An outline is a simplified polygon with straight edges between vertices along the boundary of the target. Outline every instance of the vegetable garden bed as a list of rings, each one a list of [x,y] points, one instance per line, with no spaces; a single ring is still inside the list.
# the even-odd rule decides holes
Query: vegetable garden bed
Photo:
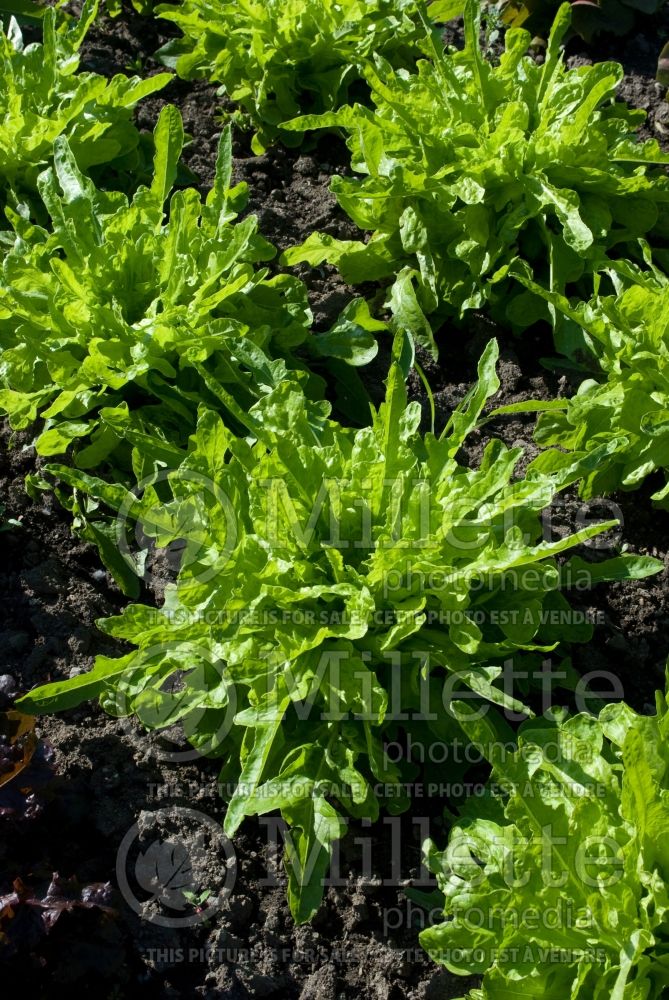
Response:
[[[463,796],[436,791],[449,780],[437,763],[418,779],[410,811],[372,821],[351,818],[335,865],[338,875],[310,923],[294,924],[286,898],[286,880],[271,818],[248,816],[233,837],[234,887],[210,918],[166,925],[150,917],[162,912],[157,897],[136,913],[119,883],[118,856],[129,830],[148,848],[136,876],[151,901],[151,873],[204,892],[185,912],[192,915],[221,889],[227,871],[210,833],[193,852],[195,875],[179,883],[185,867],[178,845],[194,846],[194,811],[220,822],[224,813],[217,786],[221,761],[192,755],[177,731],[147,736],[136,721],[111,717],[94,702],[36,720],[41,745],[23,779],[28,799],[10,782],[0,788],[0,949],[6,980],[40,998],[93,987],[104,997],[290,997],[312,1000],[366,999],[448,1000],[480,986],[480,976],[459,977],[433,963],[419,944],[418,933],[430,921],[410,890],[432,891],[435,885],[422,866],[422,845],[428,835],[443,849],[448,835],[442,811],[459,806]],[[10,523],[0,536],[5,552],[2,585],[0,710],[12,709],[16,698],[39,684],[82,676],[99,653],[109,658],[127,653],[131,646],[96,629],[95,620],[119,614],[129,603],[91,546],[70,535],[71,517],[47,491],[25,495],[25,476],[41,478],[50,459],[36,456],[33,432],[6,429],[0,460],[0,502]],[[578,551],[596,560],[625,543],[633,554],[661,559],[666,569],[655,576],[599,583],[593,590],[569,595],[572,608],[597,623],[592,639],[570,651],[576,672],[607,671],[618,677],[621,695],[638,713],[652,713],[656,689],[664,689],[669,631],[669,513],[652,505],[651,494],[663,485],[657,473],[636,490],[584,502],[571,484],[551,507],[554,535],[560,538],[600,519],[620,517],[619,534],[598,550],[590,541]],[[434,395],[431,401],[417,372],[408,375],[408,398],[420,404],[423,427],[429,427],[432,404],[436,429],[441,430],[476,381],[478,359],[493,336],[500,344],[499,387],[488,408],[572,394],[580,378],[544,367],[539,360],[554,354],[549,328],[539,325],[516,338],[477,309],[458,326],[447,317],[436,330],[438,361],[420,346],[416,354]],[[330,133],[315,138],[312,147],[288,149],[280,144],[254,154],[247,134],[234,132],[232,183],[249,183],[248,213],[257,213],[259,233],[282,251],[303,242],[314,230],[342,240],[359,240],[360,232],[339,207],[329,189],[332,175],[351,176],[350,158],[343,139]],[[568,66],[614,58],[626,68],[619,96],[649,114],[643,133],[669,151],[669,106],[655,76],[659,31],[669,38],[669,13],[664,11],[623,40],[603,37],[589,46],[575,38],[567,45]],[[136,107],[135,122],[152,132],[166,103],[179,107],[189,141],[182,158],[203,195],[212,187],[222,125],[215,85],[177,80]],[[82,68],[110,77],[119,72],[147,77],[162,69],[151,55],[179,32],[124,5],[119,18],[100,17],[82,46]],[[374,280],[350,288],[330,264],[283,266],[272,260],[269,275],[290,272],[306,281],[317,334],[330,330],[354,295],[375,295]],[[540,451],[533,438],[536,414],[515,412],[474,429],[458,454],[461,464],[477,469],[492,436],[526,451],[520,469]],[[176,579],[176,562],[156,555],[138,598],[149,607],[161,607],[166,585]],[[375,360],[358,372],[374,404],[383,402],[393,339],[388,334]],[[461,775],[479,790],[487,772],[484,767]],[[157,860],[147,853],[155,841],[173,846]],[[457,21],[446,30],[452,41],[462,40]]]

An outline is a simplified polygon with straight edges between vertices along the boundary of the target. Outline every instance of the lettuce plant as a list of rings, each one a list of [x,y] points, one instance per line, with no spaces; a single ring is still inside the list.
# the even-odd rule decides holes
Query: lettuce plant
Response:
[[[610,269],[601,278],[612,283],[614,294],[599,294],[587,301],[571,304],[566,298],[544,291],[518,271],[520,281],[548,301],[552,309],[566,319],[565,337],[558,341],[558,347],[589,374],[571,398],[529,404],[540,413],[535,432],[535,441],[547,449],[532,463],[534,468],[548,470],[573,461],[574,454],[581,455],[617,438],[618,444],[580,483],[580,494],[585,498],[639,487],[648,476],[659,472],[663,480],[651,497],[659,506],[669,503],[669,280],[656,268],[644,271],[624,265],[619,269]],[[494,411],[497,416],[526,409],[528,404],[513,404]]]
[[[138,498],[66,466],[50,466],[47,471],[85,496],[125,512],[161,547],[181,540],[182,558],[177,582],[168,588],[162,610],[132,604],[119,617],[98,623],[103,631],[138,647],[120,659],[98,658],[92,672],[33,690],[19,702],[24,712],[60,710],[96,696],[113,714],[134,715],[150,729],[180,721],[193,746],[224,759],[220,783],[231,786],[224,827],[233,836],[244,817],[279,810],[290,830],[286,856],[291,910],[297,921],[309,919],[319,904],[334,841],[343,834],[346,815],[375,820],[382,808],[398,811],[409,805],[404,783],[414,773],[387,760],[383,740],[398,727],[421,726],[422,738],[443,742],[460,731],[447,707],[451,691],[467,691],[511,711],[525,711],[521,692],[503,680],[504,665],[516,656],[538,662],[563,641],[588,641],[593,628],[574,624],[560,587],[585,586],[599,579],[644,576],[659,571],[661,562],[627,554],[593,565],[559,557],[617,522],[603,522],[556,540],[543,538],[541,515],[559,489],[582,474],[580,463],[554,477],[513,478],[522,450],[491,441],[477,469],[464,468],[456,457],[488,398],[497,390],[497,344],[492,340],[479,363],[479,380],[439,436],[419,432],[420,405],[406,402],[406,351],[398,334],[384,402],[373,414],[372,426],[354,430],[327,419],[328,405],[308,401],[297,384],[286,379],[237,418],[246,424],[246,437],[234,437],[214,411],[204,407],[181,464],[166,475],[172,497],[161,496],[164,478]],[[163,441],[137,440],[135,461],[164,461]]]
[[[17,22],[12,19],[6,32],[0,24],[0,210],[11,188],[20,198],[34,193],[38,175],[52,160],[54,140],[66,136],[79,168],[86,172],[105,164],[105,172],[131,170],[137,166],[140,135],[133,121],[133,109],[139,100],[161,89],[170,80],[170,73],[158,74],[145,80],[120,74],[109,80],[95,73],[77,72],[79,64],[78,50],[97,12],[98,0],[86,0],[78,21],[59,19],[54,8],[46,8],[42,20],[43,42],[25,45]]]
[[[52,221],[49,230],[33,225],[24,212],[10,213],[16,233],[0,273],[0,404],[15,429],[25,429],[41,417],[45,422],[35,444],[39,455],[60,455],[73,443],[78,467],[95,468],[117,451],[118,429],[130,421],[138,433],[150,428],[166,442],[184,443],[194,426],[199,402],[217,405],[200,371],[215,384],[221,383],[246,407],[283,377],[286,365],[304,367],[291,353],[309,338],[312,357],[335,354],[354,364],[369,360],[377,348],[372,330],[384,325],[372,322],[364,307],[354,301],[331,332],[310,338],[310,314],[304,283],[284,273],[271,277],[261,264],[274,256],[276,250],[258,234],[256,216],[233,222],[245,199],[246,185],[231,188],[231,140],[229,130],[222,134],[214,186],[204,205],[195,189],[175,192],[166,206],[182,148],[183,128],[178,110],[168,105],[161,113],[155,134],[154,178],[150,188],[141,187],[130,202],[122,192],[104,193],[80,172],[66,138],[56,140],[53,166],[41,175],[37,184]],[[320,391],[320,380],[312,377],[312,391]]]
[[[16,527],[21,527],[21,524],[19,520],[12,518],[5,518],[5,508],[4,504],[0,504],[0,533],[4,532]]]
[[[428,855],[445,898],[444,921],[421,932],[421,941],[432,957],[458,975],[483,974],[482,988],[468,994],[469,1000],[505,1000],[509,997],[572,998],[576,1000],[661,1000],[669,986],[669,853],[666,834],[669,827],[669,716],[665,697],[658,693],[656,716],[639,716],[624,703],[606,706],[597,718],[583,714],[568,719],[558,711],[552,717],[522,724],[516,752],[506,756],[478,723],[465,724],[471,736],[485,751],[493,767],[492,789],[478,817],[471,808],[454,826],[444,854],[428,844]]]
[[[240,105],[258,131],[253,144],[258,153],[279,134],[284,142],[295,145],[300,137],[279,131],[278,125],[300,113],[328,111],[346,102],[350,86],[360,79],[359,60],[378,52],[396,66],[409,66],[425,47],[427,36],[418,16],[416,0],[289,0],[238,0],[231,2],[208,0],[185,0],[177,4],[164,4],[156,9],[160,17],[176,22],[184,37],[162,49],[163,61],[184,78],[203,77],[221,83],[221,92]]]
[[[624,70],[614,62],[566,69],[559,46],[571,20],[568,3],[559,8],[542,66],[525,54],[531,39],[527,31],[513,29],[506,33],[506,49],[497,66],[484,60],[479,45],[479,4],[469,0],[465,13],[466,45],[464,51],[433,52],[433,60],[420,62],[415,73],[396,71],[381,57],[367,63],[364,74],[372,89],[373,110],[355,104],[324,115],[299,118],[283,126],[295,130],[338,126],[348,134],[354,177],[333,177],[332,188],[341,206],[361,229],[371,231],[369,242],[343,241],[318,233],[285,254],[286,261],[337,264],[347,282],[393,279],[389,302],[431,347],[430,334],[416,309],[440,317],[486,306],[501,323],[521,330],[548,313],[542,299],[509,283],[506,271],[515,257],[527,264],[537,283],[558,293],[591,291],[591,276],[606,256],[640,259],[639,236],[661,244],[666,237],[669,181],[663,166],[669,161],[654,141],[638,142],[635,132],[646,116],[614,100]]]

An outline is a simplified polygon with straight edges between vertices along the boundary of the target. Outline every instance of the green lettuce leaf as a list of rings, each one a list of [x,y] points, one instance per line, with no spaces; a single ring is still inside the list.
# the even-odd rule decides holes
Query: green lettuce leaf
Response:
[[[656,716],[639,716],[623,703],[605,706],[598,718],[583,714],[569,719],[564,712],[520,726],[517,751],[508,755],[495,741],[487,745],[487,756],[494,769],[484,817],[470,808],[453,828],[445,853],[427,843],[427,854],[444,896],[444,921],[421,932],[421,942],[432,958],[458,975],[483,974],[482,988],[470,994],[471,1000],[506,1000],[510,997],[585,1000],[660,1000],[669,985],[669,854],[666,835],[669,828],[669,717],[665,698],[658,694]]]
[[[582,456],[617,440],[617,446],[584,476],[579,488],[584,498],[638,488],[648,476],[660,474],[662,482],[651,496],[657,505],[666,507],[669,502],[669,281],[659,270],[641,271],[617,264],[601,277],[615,289],[615,294],[601,295],[573,304],[565,297],[545,291],[528,279],[521,271],[513,272],[526,287],[545,298],[552,308],[568,321],[568,336],[556,343],[563,353],[594,376],[585,379],[571,398],[548,404],[535,404],[540,413],[534,440],[547,449],[532,464],[533,469],[555,469],[564,459],[564,450]]]

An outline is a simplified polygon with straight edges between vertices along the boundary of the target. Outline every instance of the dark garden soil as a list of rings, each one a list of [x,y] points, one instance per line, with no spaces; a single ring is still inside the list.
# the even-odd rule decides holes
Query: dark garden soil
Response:
[[[0,944],[0,981],[37,998],[58,998],[94,986],[98,997],[300,998],[304,1000],[442,1000],[463,996],[476,982],[456,978],[430,964],[417,943],[423,913],[405,896],[404,887],[420,879],[420,845],[426,834],[444,840],[438,798],[417,794],[413,814],[365,829],[354,825],[342,845],[338,884],[328,887],[324,905],[312,925],[295,928],[288,914],[282,875],[266,824],[248,820],[234,844],[235,859],[202,823],[222,816],[216,762],[203,759],[175,762],[172,756],[184,750],[176,733],[150,737],[92,705],[38,720],[38,732],[45,742],[36,774],[28,804],[0,789],[0,928],[9,934]],[[13,440],[6,431],[0,457],[0,502],[20,525],[0,535],[3,554],[0,606],[0,710],[10,708],[15,696],[37,683],[89,670],[96,654],[115,654],[121,650],[94,627],[96,619],[117,613],[125,601],[98,562],[94,550],[70,536],[67,515],[47,496],[35,503],[24,493],[23,480],[38,464],[28,435]],[[248,137],[239,136],[235,146],[235,176],[250,183],[249,210],[258,213],[261,232],[283,250],[316,229],[348,238],[358,235],[328,192],[329,177],[348,168],[343,142],[329,135],[304,152],[273,149],[262,157],[250,154]],[[608,670],[618,677],[624,697],[640,710],[649,709],[663,676],[669,633],[668,571],[644,582],[603,585],[571,602],[598,617],[594,640],[573,654],[578,671]],[[440,363],[420,358],[434,391],[438,418],[442,422],[471,385],[480,349],[491,336],[500,336],[502,388],[494,404],[566,393],[564,377],[544,370],[538,360],[551,352],[542,331],[516,342],[504,337],[482,317],[472,316],[465,331],[442,329]],[[235,887],[209,919],[187,929],[160,926],[152,919],[161,911],[146,891],[141,916],[132,909],[116,877],[117,856],[134,832],[129,861],[150,863],[153,843],[195,845],[193,884],[216,897],[230,874]],[[649,112],[647,133],[669,142],[669,106],[653,78],[660,38],[669,38],[669,21],[666,15],[634,38],[602,40],[595,51],[572,41],[568,57],[575,63],[593,58],[620,58],[628,72],[620,95]],[[164,101],[179,105],[191,140],[184,159],[204,189],[210,184],[221,125],[220,102],[212,86],[175,81],[158,97],[145,102],[136,113],[140,126],[151,128]],[[97,24],[84,47],[84,68],[101,72],[155,72],[151,54],[174,31],[126,11],[120,19]],[[634,551],[659,556],[669,567],[669,514],[652,509],[649,484],[643,491],[611,498],[620,510],[622,540]],[[308,283],[316,324],[326,329],[353,293],[328,268],[298,270]],[[471,439],[465,458],[475,462],[491,433],[534,454],[531,418],[499,419]],[[583,505],[571,494],[555,508],[555,531],[576,527],[579,518],[609,517],[610,505]],[[21,906],[10,930],[2,921],[2,898],[17,878],[35,897]],[[381,357],[366,380],[377,398],[386,369]],[[417,378],[410,389],[428,408]],[[64,880],[46,892],[54,871]],[[363,873],[360,858],[368,855],[371,864]],[[43,919],[56,918],[46,936]],[[141,863],[133,872],[141,883]]]

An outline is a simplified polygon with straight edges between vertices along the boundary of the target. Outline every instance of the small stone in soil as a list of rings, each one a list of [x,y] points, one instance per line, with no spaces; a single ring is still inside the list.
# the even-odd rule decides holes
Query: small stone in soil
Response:
[[[15,678],[9,674],[2,674],[0,677],[0,706],[9,702],[16,696],[17,688]]]

